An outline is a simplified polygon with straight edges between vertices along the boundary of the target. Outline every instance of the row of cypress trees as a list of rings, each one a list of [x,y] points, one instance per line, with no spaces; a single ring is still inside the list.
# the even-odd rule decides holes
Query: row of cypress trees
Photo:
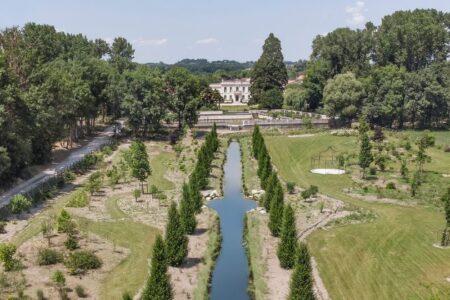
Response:
[[[255,126],[252,136],[252,153],[258,163],[258,170],[257,172],[261,182],[261,187],[265,190],[265,194],[261,200],[263,205],[269,213],[269,228],[273,236],[280,237],[280,241],[278,245],[277,254],[282,268],[289,269],[295,268],[292,275],[289,299],[295,300],[300,299],[305,300],[314,299],[314,295],[312,287],[312,280],[310,259],[307,247],[304,243],[298,244],[297,236],[295,212],[290,205],[284,205],[284,193],[283,188],[275,170],[272,168],[271,159],[265,144],[264,138],[261,133],[259,127]]]
[[[168,216],[168,221],[165,234],[165,240],[159,235],[156,240],[154,245],[150,275],[142,297],[143,300],[168,300],[173,298],[172,289],[167,269],[169,265],[176,267],[181,265],[188,254],[188,240],[187,235],[194,233],[196,226],[196,220],[195,215],[200,211],[202,204],[202,198],[200,190],[207,186],[212,162],[214,158],[214,154],[217,150],[219,146],[219,142],[217,134],[216,125],[214,124],[212,129],[207,135],[204,143],[199,150],[195,167],[189,178],[189,182],[183,184],[179,211],[176,204],[172,203],[169,209]]]
[[[258,163],[258,168],[257,173],[260,179],[262,189],[264,189],[265,193],[261,200],[264,207],[269,213],[269,227],[273,236],[278,237],[280,234],[283,216],[284,204],[284,194],[282,186],[276,172],[272,167],[271,158],[266,147],[264,139],[260,131],[259,126],[255,126],[252,136],[252,153]]]

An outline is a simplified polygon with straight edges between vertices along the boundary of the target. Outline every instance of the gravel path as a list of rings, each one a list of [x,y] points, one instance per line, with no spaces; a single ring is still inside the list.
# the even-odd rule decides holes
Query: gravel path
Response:
[[[113,126],[111,126],[97,136],[85,146],[75,151],[68,157],[60,163],[57,163],[46,169],[37,174],[31,178],[25,181],[1,195],[0,200],[0,208],[1,208],[9,204],[10,201],[13,196],[20,193],[24,194],[31,191],[37,186],[42,183],[46,181],[50,178],[54,176],[59,172],[79,161],[82,160],[85,155],[97,150],[103,145],[108,142],[113,135],[114,131]]]

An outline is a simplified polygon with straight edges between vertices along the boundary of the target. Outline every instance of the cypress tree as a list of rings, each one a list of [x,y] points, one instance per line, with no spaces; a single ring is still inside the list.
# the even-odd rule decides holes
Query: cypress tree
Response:
[[[276,172],[272,171],[267,181],[266,188],[264,196],[262,200],[262,203],[266,210],[267,211],[271,210],[270,209],[270,204],[271,198],[273,194],[276,184],[277,176]]]
[[[290,287],[290,293],[288,297],[289,300],[314,300],[315,298],[313,290],[313,281],[311,271],[310,258],[308,250],[306,244],[300,243],[297,251],[295,268],[291,278]]]
[[[285,269],[290,269],[294,266],[295,262],[295,256],[292,254],[296,252],[297,242],[297,232],[296,228],[295,215],[294,211],[289,204],[284,210],[283,219],[280,237],[281,237],[278,247],[277,254],[280,262],[280,266]]]
[[[191,200],[191,197],[188,185],[185,182],[183,185],[182,192],[182,196],[180,212],[181,223],[184,231],[187,234],[191,234],[194,232],[196,225],[195,213],[195,209],[193,204]]]
[[[369,138],[367,133],[365,131],[361,136],[361,143],[359,157],[359,164],[360,166],[363,170],[363,178],[365,178],[365,170],[369,167],[373,160],[373,156],[371,152],[371,147]]]
[[[275,37],[273,33],[270,33],[263,46],[263,53],[254,66],[251,78],[251,85],[250,89],[252,96],[251,102],[257,104],[264,104],[261,103],[264,93],[269,91],[275,89],[281,92],[288,81],[287,71],[281,49],[281,43],[279,39]]]
[[[444,210],[445,214],[446,224],[445,228],[444,228],[441,240],[441,245],[444,246],[448,246],[448,245],[450,241],[450,233],[449,229],[450,225],[450,188],[448,188],[446,194],[443,195],[441,199],[444,203]]]
[[[165,238],[166,251],[168,264],[172,266],[179,266],[183,261],[186,257],[188,253],[188,240],[183,229],[181,225],[180,217],[175,203],[172,203],[169,209],[168,217],[168,221],[166,229]]]
[[[450,188],[448,188],[446,193],[442,196],[441,200],[444,202],[444,206],[446,222],[446,226],[449,227],[450,227]]]
[[[142,296],[143,300],[166,300],[172,299],[172,288],[170,284],[170,278],[167,272],[167,262],[164,243],[161,236],[158,235],[155,242],[152,255],[150,276],[148,280]]]
[[[260,133],[259,126],[257,125],[255,125],[252,135],[252,153],[255,158],[257,155],[257,149],[256,144],[257,146],[257,140],[259,137]]]
[[[190,196],[194,210],[196,213],[200,212],[201,208],[203,204],[202,196],[200,192],[200,189],[197,182],[194,178],[191,178],[190,182],[189,180],[189,188]]]
[[[269,222],[269,229],[270,229],[273,236],[278,237],[280,232],[282,219],[283,217],[284,200],[283,191],[281,185],[282,184],[277,184],[273,197],[271,198],[271,202]]]

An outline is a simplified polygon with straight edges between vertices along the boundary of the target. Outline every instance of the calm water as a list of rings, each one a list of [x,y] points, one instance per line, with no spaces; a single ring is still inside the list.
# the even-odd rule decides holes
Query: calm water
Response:
[[[229,146],[227,153],[227,159],[224,169],[224,198],[212,201],[207,205],[216,210],[220,218],[220,226],[223,239],[220,253],[213,273],[212,282],[212,286],[210,298],[214,300],[245,300],[250,299],[247,293],[248,279],[249,274],[246,253],[242,242],[243,238],[243,224],[245,212],[256,207],[255,202],[245,199],[241,193],[241,175],[240,152],[239,144],[233,141]]]

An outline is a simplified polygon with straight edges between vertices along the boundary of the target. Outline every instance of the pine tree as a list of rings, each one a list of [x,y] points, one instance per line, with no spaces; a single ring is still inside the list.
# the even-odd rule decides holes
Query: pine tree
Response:
[[[290,287],[290,293],[288,297],[289,300],[314,300],[315,298],[313,290],[313,281],[311,271],[310,258],[308,250],[306,244],[300,243],[297,251],[296,258],[295,268],[291,278]]]
[[[166,229],[165,240],[167,260],[169,265],[174,266],[179,266],[183,261],[186,257],[188,253],[188,240],[183,229],[181,225],[180,217],[175,203],[172,203],[169,209],[168,217],[168,221]]]
[[[368,135],[365,131],[361,136],[361,143],[359,157],[359,165],[363,170],[363,178],[365,178],[365,170],[369,167],[373,160],[373,156],[371,152],[371,148],[372,149]]]
[[[273,236],[278,237],[280,232],[283,215],[284,201],[283,191],[282,188],[281,184],[277,184],[273,197],[271,199],[271,203],[269,221],[269,229],[270,229]]]
[[[285,269],[290,269],[294,266],[295,260],[295,256],[292,254],[296,252],[297,242],[297,232],[296,228],[295,215],[294,211],[289,204],[284,210],[283,219],[280,237],[281,237],[278,247],[277,254],[280,262],[280,266]]]
[[[169,300],[173,298],[172,292],[172,288],[170,284],[170,278],[167,272],[167,262],[164,243],[161,236],[158,235],[155,242],[152,255],[150,276],[148,280],[142,296],[142,300]]]
[[[251,78],[251,85],[250,89],[252,96],[251,102],[264,106],[262,102],[264,93],[275,89],[281,92],[287,83],[288,79],[287,71],[281,49],[281,43],[279,39],[275,37],[273,33],[270,33],[269,37],[265,41],[263,48],[263,53],[254,66]],[[280,106],[283,104],[279,102]]]
[[[188,185],[185,183],[183,184],[182,193],[182,198],[181,202],[180,215],[181,223],[185,233],[188,234],[192,234],[195,230],[196,224],[195,213],[195,209],[193,204],[191,200],[191,197]]]

